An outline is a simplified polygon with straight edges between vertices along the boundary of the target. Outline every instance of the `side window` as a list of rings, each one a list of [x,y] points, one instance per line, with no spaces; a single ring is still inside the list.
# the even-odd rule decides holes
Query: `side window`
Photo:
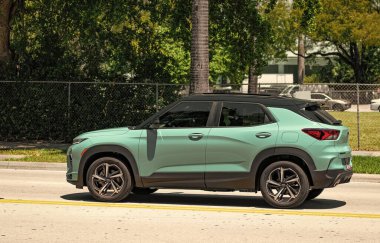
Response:
[[[224,102],[223,104],[221,116],[220,117],[219,126],[252,126],[265,124],[269,122],[269,119],[262,108],[258,104],[244,103],[234,103]]]
[[[314,99],[325,99],[326,97],[324,95],[318,94],[311,94],[311,98]]]
[[[176,106],[172,109],[167,112],[159,118],[158,123],[159,121],[159,128],[187,127],[206,127],[211,108],[213,102],[182,102]]]

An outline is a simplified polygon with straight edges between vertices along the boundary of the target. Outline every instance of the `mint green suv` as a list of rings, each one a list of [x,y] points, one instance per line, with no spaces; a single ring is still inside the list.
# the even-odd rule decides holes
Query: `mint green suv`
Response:
[[[349,182],[352,175],[351,150],[348,144],[349,130],[328,113],[320,109],[318,103],[290,98],[256,95],[228,94],[201,94],[187,97],[168,106],[138,126],[134,127],[101,130],[85,133],[75,138],[67,154],[67,181],[79,188],[87,186],[91,194],[96,200],[112,202],[123,200],[130,194],[150,194],[161,188],[197,189],[211,191],[230,191],[261,192],[266,202],[273,207],[282,208],[292,208],[316,197],[326,188]]]

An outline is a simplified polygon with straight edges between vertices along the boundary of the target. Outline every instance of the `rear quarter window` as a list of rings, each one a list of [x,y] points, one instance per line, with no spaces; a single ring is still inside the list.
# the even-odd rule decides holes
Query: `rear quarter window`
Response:
[[[313,105],[309,106],[306,106],[300,110],[301,114],[307,118],[313,121],[330,125],[341,125],[341,121],[336,119],[330,114],[324,110],[323,110],[317,105]]]

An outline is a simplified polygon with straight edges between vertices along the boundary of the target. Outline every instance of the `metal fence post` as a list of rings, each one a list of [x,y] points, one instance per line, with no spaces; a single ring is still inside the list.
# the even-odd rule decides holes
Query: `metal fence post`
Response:
[[[359,107],[360,101],[359,102],[360,96],[360,92],[359,83],[356,84],[357,98],[357,146],[359,151],[360,149],[360,111]]]
[[[67,136],[67,140],[71,139],[71,131],[70,133],[71,129],[70,118],[72,117],[70,116],[71,110],[71,83],[69,80],[68,85],[68,98],[67,102],[68,107],[67,114],[67,134],[68,132]]]
[[[156,113],[158,110],[158,98],[159,94],[158,89],[158,83],[155,83],[156,89]]]

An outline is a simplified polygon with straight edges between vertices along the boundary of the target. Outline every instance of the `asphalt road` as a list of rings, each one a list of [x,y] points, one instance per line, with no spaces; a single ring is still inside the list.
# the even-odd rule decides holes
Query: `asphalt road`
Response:
[[[305,203],[302,207],[295,210],[278,210],[267,207],[259,194],[234,192],[230,193],[219,193],[187,190],[161,190],[149,196],[132,195],[122,203],[111,204],[94,202],[86,189],[78,190],[65,182],[64,172],[50,171],[0,169],[0,242],[102,242],[114,240],[125,242],[270,242],[276,241],[293,242],[329,242],[380,242],[380,183],[354,182],[326,190],[318,199]]]

